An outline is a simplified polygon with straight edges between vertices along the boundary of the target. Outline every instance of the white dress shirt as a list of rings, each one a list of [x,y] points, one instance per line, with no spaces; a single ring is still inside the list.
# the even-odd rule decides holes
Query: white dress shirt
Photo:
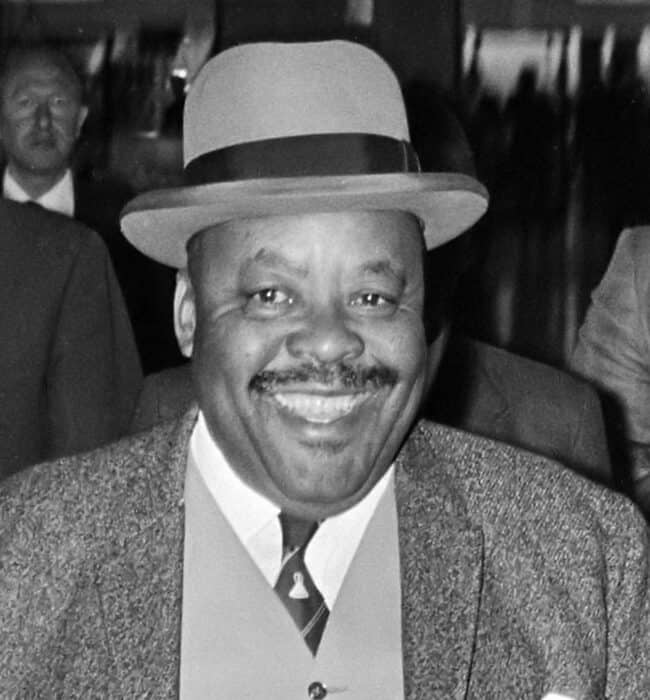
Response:
[[[280,509],[269,500],[246,485],[229,465],[224,455],[209,433],[203,414],[200,413],[190,441],[191,454],[210,493],[244,546],[271,586],[275,585],[280,569],[282,550],[282,535],[278,516]],[[305,563],[315,584],[320,591],[329,609],[333,609],[341,585],[367,525],[381,497],[387,488],[393,488],[393,465],[360,503],[342,513],[327,519],[322,523],[309,543],[305,555]]]
[[[32,201],[49,210],[61,213],[70,217],[74,217],[74,188],[71,170],[67,169],[64,175],[52,188],[36,199],[32,198],[16,181],[10,173],[8,169],[5,169],[3,180],[3,196],[8,199],[18,202],[23,202]]]

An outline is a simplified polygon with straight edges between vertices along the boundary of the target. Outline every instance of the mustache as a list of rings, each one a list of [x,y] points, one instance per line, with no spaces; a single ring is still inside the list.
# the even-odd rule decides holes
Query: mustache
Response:
[[[249,386],[252,391],[261,392],[272,391],[282,386],[315,383],[340,387],[356,390],[369,389],[376,390],[386,386],[394,386],[398,379],[398,374],[395,370],[381,365],[366,367],[356,367],[341,363],[327,366],[307,364],[284,370],[265,370],[258,373],[251,379]]]

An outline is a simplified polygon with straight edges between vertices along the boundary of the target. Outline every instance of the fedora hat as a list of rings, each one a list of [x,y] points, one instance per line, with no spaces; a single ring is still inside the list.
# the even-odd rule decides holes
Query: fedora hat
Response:
[[[183,128],[184,186],[147,192],[136,197],[124,209],[121,216],[122,231],[134,246],[150,257],[175,268],[186,265],[186,244],[192,235],[212,225],[234,219],[335,211],[400,210],[416,215],[423,224],[427,248],[433,248],[458,235],[475,223],[487,208],[487,191],[474,177],[457,173],[422,173],[410,141],[405,108],[398,80],[385,62],[370,49],[345,40],[307,43],[261,43],[241,45],[214,56],[200,71],[186,99]]]

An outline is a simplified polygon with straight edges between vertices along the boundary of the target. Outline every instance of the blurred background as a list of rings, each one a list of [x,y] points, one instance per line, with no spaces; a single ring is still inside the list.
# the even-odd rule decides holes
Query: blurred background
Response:
[[[490,215],[471,232],[456,310],[457,323],[472,335],[536,359],[563,366],[573,345],[593,287],[602,276],[622,226],[650,221],[647,191],[650,172],[650,0],[285,0],[0,0],[0,42],[4,48],[17,40],[50,41],[70,51],[83,75],[91,111],[77,155],[77,168],[122,179],[137,191],[177,184],[182,178],[180,135],[184,94],[200,67],[212,55],[241,41],[349,38],[371,45],[393,65],[407,95],[414,142],[422,153],[436,137],[441,124],[430,116],[432,103],[447,103],[465,126],[473,149],[478,175],[491,191]]]

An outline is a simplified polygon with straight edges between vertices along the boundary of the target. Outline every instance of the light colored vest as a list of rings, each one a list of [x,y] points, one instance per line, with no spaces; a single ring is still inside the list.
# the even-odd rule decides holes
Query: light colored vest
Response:
[[[307,700],[310,683],[321,682],[328,690],[327,698],[363,700],[398,700],[403,697],[401,633],[401,597],[396,508],[393,489],[387,489],[370,521],[344,580],[335,605],[330,614],[316,657],[312,656],[280,599],[265,579],[217,507],[195,466],[190,458],[185,485],[185,535],[180,677],[180,700],[227,699]]]

